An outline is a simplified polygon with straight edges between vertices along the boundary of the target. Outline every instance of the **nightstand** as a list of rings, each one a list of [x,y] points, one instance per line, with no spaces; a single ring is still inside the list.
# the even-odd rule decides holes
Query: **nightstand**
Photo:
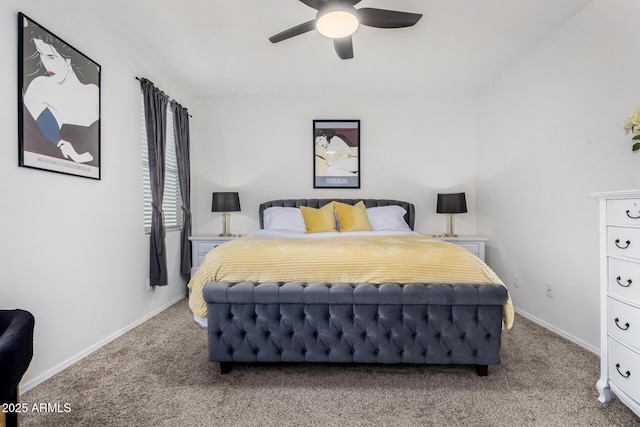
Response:
[[[488,238],[476,236],[461,236],[455,237],[433,236],[441,240],[453,243],[466,249],[471,252],[483,261],[485,261],[485,242],[489,240]]]
[[[208,252],[221,244],[234,239],[239,236],[228,237],[212,236],[190,236],[189,239],[192,243],[192,261],[191,276],[193,276]]]

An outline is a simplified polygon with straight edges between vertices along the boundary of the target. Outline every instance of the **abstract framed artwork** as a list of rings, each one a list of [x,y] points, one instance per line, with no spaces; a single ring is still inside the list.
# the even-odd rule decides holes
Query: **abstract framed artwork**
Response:
[[[34,168],[100,180],[101,174],[100,154],[101,150],[100,135],[100,93],[101,66],[25,15],[18,13],[18,104],[19,166]]]
[[[360,188],[361,183],[360,178],[360,120],[313,120],[314,156],[314,188]]]

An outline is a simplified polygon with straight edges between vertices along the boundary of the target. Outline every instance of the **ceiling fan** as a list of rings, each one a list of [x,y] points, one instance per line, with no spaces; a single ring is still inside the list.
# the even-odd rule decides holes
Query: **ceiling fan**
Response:
[[[306,5],[317,10],[316,18],[283,31],[269,38],[273,44],[316,29],[323,35],[332,38],[336,52],[341,59],[348,59],[353,58],[353,50],[352,35],[360,25],[364,25],[379,28],[400,28],[413,26],[421,19],[422,14],[372,8],[357,8],[353,7],[362,0],[298,0]]]

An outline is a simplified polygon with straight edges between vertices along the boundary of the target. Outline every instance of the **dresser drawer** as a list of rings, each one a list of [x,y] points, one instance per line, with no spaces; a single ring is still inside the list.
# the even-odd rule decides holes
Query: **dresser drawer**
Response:
[[[477,256],[481,255],[480,254],[480,251],[479,244],[475,243],[457,243],[457,245],[467,250]]]
[[[219,245],[224,242],[216,241],[209,241],[205,242],[198,242],[196,246],[197,250],[197,255],[201,257],[204,257],[209,251],[215,247],[219,246]]]
[[[237,236],[230,237],[212,236],[190,236],[189,239],[192,243],[192,276],[200,265],[207,254],[214,248],[237,237]]]
[[[636,401],[640,401],[640,355],[616,341],[614,338],[608,338],[609,348],[609,380],[623,392]]]
[[[623,225],[640,226],[640,199],[622,199],[618,200],[607,200],[607,224],[612,225]]]
[[[636,258],[640,258],[640,229],[608,226],[607,229],[607,250],[608,254]]]
[[[608,306],[607,311],[607,328],[609,335],[626,344],[636,349],[640,350],[640,309],[611,298],[608,298],[607,302]],[[640,369],[638,372],[640,376]]]
[[[640,263],[637,263],[614,258],[608,258],[608,290],[610,294],[640,305]]]

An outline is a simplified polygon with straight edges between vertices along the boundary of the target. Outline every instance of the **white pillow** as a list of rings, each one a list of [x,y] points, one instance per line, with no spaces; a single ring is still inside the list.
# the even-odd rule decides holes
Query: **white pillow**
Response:
[[[367,214],[370,223],[374,231],[390,230],[399,231],[411,230],[410,228],[404,219],[404,215],[408,212],[402,207],[397,205],[391,205],[389,206],[384,206],[367,208]]]
[[[304,233],[306,233],[306,228],[300,208],[288,207],[271,207],[264,210],[263,215],[264,229],[294,231]]]

